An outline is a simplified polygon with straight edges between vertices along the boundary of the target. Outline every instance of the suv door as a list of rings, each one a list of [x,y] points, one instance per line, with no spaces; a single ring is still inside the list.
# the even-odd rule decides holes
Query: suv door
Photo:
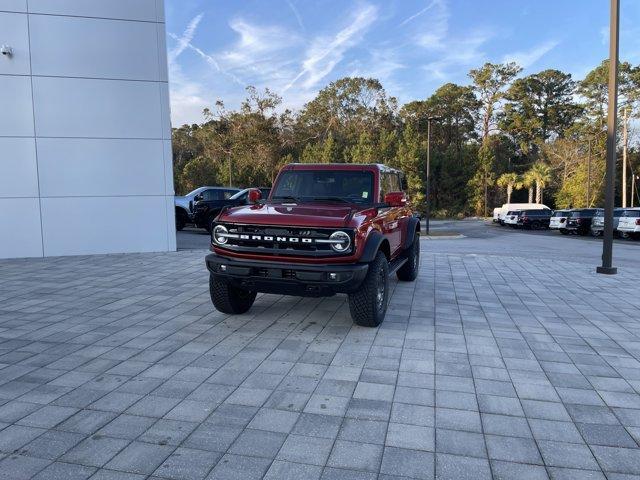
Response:
[[[406,220],[407,216],[404,208],[398,207],[389,207],[380,210],[380,216],[382,223],[382,230],[390,244],[391,257],[395,256],[402,246],[402,232],[406,225]],[[381,172],[380,177],[381,201],[384,201],[384,196],[388,193],[402,191],[400,178],[396,172]]]

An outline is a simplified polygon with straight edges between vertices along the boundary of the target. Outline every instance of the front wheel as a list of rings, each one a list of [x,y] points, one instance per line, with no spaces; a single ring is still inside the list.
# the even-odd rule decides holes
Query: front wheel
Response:
[[[245,313],[250,309],[254,302],[256,297],[256,292],[236,287],[223,280],[216,280],[214,276],[210,275],[209,283],[210,295],[214,307],[220,312],[228,314],[241,314]]]
[[[383,252],[378,252],[374,260],[370,263],[368,271],[363,282],[358,291],[349,295],[348,299],[350,311],[353,321],[358,325],[366,327],[378,327],[385,317],[389,295],[388,262]]]
[[[408,261],[396,272],[397,278],[401,281],[413,281],[417,278],[419,270],[420,250],[420,236],[417,232],[410,247],[405,250],[405,255]]]
[[[176,209],[175,217],[176,225],[176,230],[179,231],[183,230],[187,222],[188,218],[186,214],[180,209],[181,210]]]

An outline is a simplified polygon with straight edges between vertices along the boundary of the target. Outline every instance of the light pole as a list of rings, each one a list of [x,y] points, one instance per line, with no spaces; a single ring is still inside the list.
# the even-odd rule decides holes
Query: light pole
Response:
[[[613,219],[615,184],[617,108],[618,78],[619,28],[619,0],[611,0],[610,27],[610,49],[609,72],[608,99],[607,141],[606,162],[606,180],[603,242],[602,265],[596,268],[598,273],[607,274],[616,274],[618,269],[612,266],[613,232]]]
[[[427,118],[427,146],[426,169],[426,219],[425,226],[426,234],[429,235],[430,229],[430,203],[431,205],[430,196],[430,149],[431,127],[431,122],[439,119],[439,117],[431,116]]]
[[[587,167],[588,171],[587,192],[587,198],[586,207],[588,208],[590,207],[591,191],[591,138],[589,139],[588,156]]]
[[[628,109],[624,107],[623,114],[623,154],[622,177],[622,207],[625,208],[627,207],[627,159],[628,137]]]

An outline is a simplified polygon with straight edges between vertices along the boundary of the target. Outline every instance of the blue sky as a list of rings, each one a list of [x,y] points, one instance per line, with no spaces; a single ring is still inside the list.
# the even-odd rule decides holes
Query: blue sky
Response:
[[[244,95],[245,86],[268,87],[282,96],[286,107],[298,109],[328,83],[344,76],[370,76],[380,79],[389,94],[397,97],[401,103],[427,97],[445,82],[468,83],[467,71],[486,62],[516,61],[524,68],[523,75],[552,67],[568,72],[578,80],[608,55],[608,0],[245,0],[166,0],[168,44],[173,125],[202,121],[202,109],[220,99],[230,108],[237,108]],[[640,64],[640,1],[621,0],[621,58]]]

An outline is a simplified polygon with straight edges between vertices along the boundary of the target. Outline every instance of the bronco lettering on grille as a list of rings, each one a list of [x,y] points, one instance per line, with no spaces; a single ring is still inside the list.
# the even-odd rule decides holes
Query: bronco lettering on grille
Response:
[[[290,237],[276,236],[275,238],[272,236],[254,235],[250,235],[241,234],[238,238],[242,240],[262,241],[284,243],[301,243],[310,244],[314,242],[313,238],[294,237]]]

